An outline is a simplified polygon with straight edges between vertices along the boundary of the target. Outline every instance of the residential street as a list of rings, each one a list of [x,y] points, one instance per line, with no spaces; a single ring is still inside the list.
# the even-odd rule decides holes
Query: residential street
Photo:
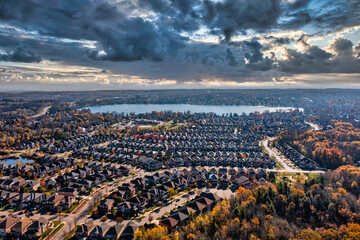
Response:
[[[269,142],[273,141],[276,138],[274,137],[268,137],[266,138],[260,142],[260,145],[265,147],[265,149],[269,154],[271,157],[275,157],[276,161],[278,161],[283,167],[283,169],[270,169],[272,170],[267,169],[268,172],[279,172],[298,173],[324,173],[324,171],[318,170],[304,170],[292,167],[288,165],[287,161],[289,161],[286,157],[279,152],[276,148],[273,148],[269,146]]]

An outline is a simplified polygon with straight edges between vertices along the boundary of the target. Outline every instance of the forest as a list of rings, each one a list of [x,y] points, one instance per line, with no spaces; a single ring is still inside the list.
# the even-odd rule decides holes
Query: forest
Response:
[[[324,174],[304,179],[299,175],[294,182],[288,181],[286,176],[276,178],[274,174],[269,174],[268,178],[269,182],[263,186],[254,184],[248,189],[240,187],[231,199],[221,201],[211,211],[192,218],[185,226],[170,232],[164,227],[160,226],[153,229],[141,229],[135,233],[135,239],[161,240],[174,239],[216,239],[220,240],[225,239],[306,239],[310,240],[323,239],[360,239],[360,208],[358,184],[360,180],[360,168],[346,165],[340,167],[332,172],[328,171]]]
[[[353,165],[360,161],[360,128],[354,127],[351,123],[339,121],[332,121],[333,129],[321,131],[307,131],[303,132],[295,130],[289,130],[282,133],[280,137],[280,141],[284,141],[293,147],[307,157],[314,160],[322,166],[330,169],[334,169],[342,165],[349,164]]]

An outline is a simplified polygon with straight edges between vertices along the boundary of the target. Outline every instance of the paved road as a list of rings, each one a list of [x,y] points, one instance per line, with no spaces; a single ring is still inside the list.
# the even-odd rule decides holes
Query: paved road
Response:
[[[305,121],[306,124],[310,125],[313,131],[317,131],[321,130],[321,127],[319,125],[309,122]]]
[[[304,170],[293,168],[287,164],[287,158],[283,155],[275,148],[273,148],[269,146],[269,142],[273,141],[276,138],[274,137],[268,137],[260,142],[260,145],[264,146],[266,151],[268,152],[270,156],[275,157],[276,161],[280,162],[280,164],[285,168],[281,169],[271,169],[266,171],[271,172],[279,172],[298,173],[324,173],[324,171],[316,170]]]
[[[30,117],[31,118],[36,118],[44,115],[48,112],[51,107],[52,106],[49,106],[45,107],[37,114]]]
[[[288,171],[292,171],[295,170],[295,169],[289,166],[286,161],[287,159],[276,150],[278,149],[272,148],[269,145],[269,143],[275,139],[277,138],[273,137],[269,137],[264,140],[260,142],[260,146],[261,145],[265,147],[265,149],[271,157],[275,157],[276,160],[283,166],[284,170]]]

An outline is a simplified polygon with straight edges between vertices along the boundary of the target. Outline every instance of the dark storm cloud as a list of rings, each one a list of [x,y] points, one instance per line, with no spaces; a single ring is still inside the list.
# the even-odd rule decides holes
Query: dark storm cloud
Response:
[[[159,28],[149,21],[138,18],[127,17],[120,9],[104,0],[61,0],[24,1],[14,0],[16,1],[2,2],[0,6],[0,19],[8,20],[19,26],[25,26],[39,32],[41,35],[46,36],[95,41],[98,43],[98,50],[91,52],[90,56],[94,59],[100,60],[123,61],[130,61],[148,59],[156,61],[163,60],[169,52],[173,51],[184,45],[185,38],[181,36],[176,32],[163,26]],[[99,50],[104,50],[105,55],[98,55]]]
[[[19,45],[14,51],[6,53],[7,54],[0,54],[0,60],[3,61],[22,62],[28,63],[37,62],[41,62],[42,58],[35,52],[26,45]]]
[[[137,2],[138,6],[151,10],[158,14],[156,25],[163,27],[170,27],[177,31],[181,32],[183,31],[188,32],[192,32],[197,30],[200,28],[201,20],[202,5],[200,0],[138,0]]]
[[[352,42],[346,39],[337,39],[330,45],[330,49],[334,51],[335,55],[316,46],[308,44],[304,40],[303,43],[306,50],[304,52],[300,52],[292,49],[286,49],[285,55],[287,59],[283,60],[278,63],[280,71],[290,73],[360,73],[360,60],[353,56],[353,46]]]
[[[171,51],[174,51],[178,48],[184,47],[184,42],[185,38],[181,37],[177,34],[175,32],[164,29],[156,29],[149,21],[145,21],[141,18],[132,18],[123,22],[120,27],[121,31],[113,31],[113,29],[97,29],[99,35],[103,37],[100,42],[106,54],[103,56],[98,53],[91,52],[89,56],[96,60],[127,61],[131,61],[147,59],[158,61],[164,60],[165,56]]]
[[[209,28],[213,29],[220,28],[226,39],[228,42],[233,35],[239,32],[243,32],[248,29],[253,29],[261,31],[268,29],[275,25],[281,13],[280,0],[254,0],[250,1],[244,0],[224,0],[226,1],[216,3],[209,0],[204,0],[205,8],[205,14],[204,18],[205,22]]]
[[[228,48],[226,51],[226,59],[227,59],[230,66],[237,66],[238,64],[234,56],[234,55],[230,49]]]
[[[304,34],[297,42],[304,45],[304,51],[293,50],[288,46],[296,40],[284,34],[276,35],[283,30],[309,28],[311,33],[317,32],[321,34],[353,26],[360,25],[359,16],[359,0],[297,0],[293,1],[273,0],[136,0],[15,0],[0,1],[0,43],[1,59],[8,61],[38,62],[43,59],[59,62],[65,65],[75,65],[99,68],[98,72],[104,75],[111,73],[139,76],[150,79],[163,78],[185,81],[194,78],[201,79],[200,75],[229,79],[241,76],[268,76],[275,71],[279,74],[316,73],[338,72],[343,73],[359,72],[359,48],[353,46],[349,40],[339,39],[333,42],[326,51],[317,46],[308,44],[309,36]],[[194,42],[211,34],[218,37],[220,42],[214,43]],[[235,36],[244,35],[248,33],[255,34],[260,37],[245,41],[235,41]],[[277,60],[271,49],[277,50],[285,48],[285,60]],[[261,36],[265,32],[271,36]],[[287,37],[274,37],[282,35]]]

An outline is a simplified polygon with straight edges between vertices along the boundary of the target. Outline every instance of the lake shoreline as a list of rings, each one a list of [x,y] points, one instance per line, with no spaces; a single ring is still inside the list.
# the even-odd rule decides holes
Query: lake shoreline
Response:
[[[154,111],[160,112],[161,111],[183,112],[198,113],[214,113],[219,115],[226,114],[243,114],[243,113],[247,114],[259,112],[259,113],[283,111],[287,112],[296,110],[305,111],[301,108],[287,107],[269,107],[265,106],[231,105],[203,105],[181,104],[116,104],[112,105],[106,105],[92,106],[81,108],[78,110],[88,109],[94,113],[122,113],[126,114],[133,113],[137,114],[150,113]]]

